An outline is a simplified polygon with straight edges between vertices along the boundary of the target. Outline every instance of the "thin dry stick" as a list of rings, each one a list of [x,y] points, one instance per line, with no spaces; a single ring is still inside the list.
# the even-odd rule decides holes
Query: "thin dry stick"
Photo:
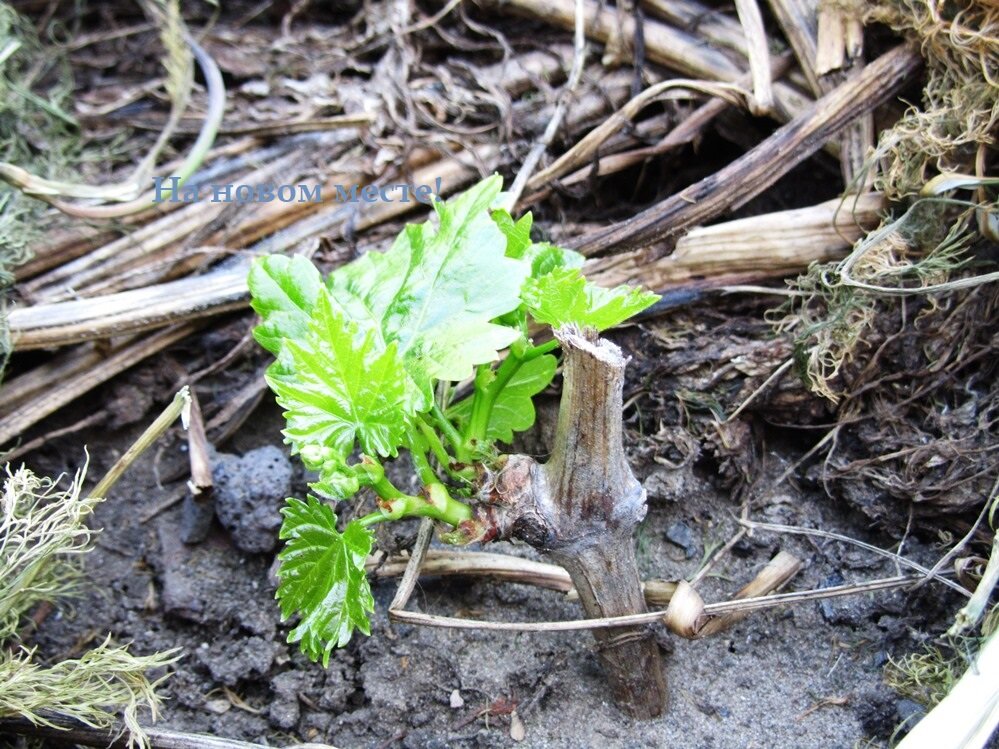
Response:
[[[539,141],[533,146],[517,174],[511,187],[503,201],[507,210],[513,210],[540,159],[554,138],[562,122],[567,106],[568,100],[578,85],[585,65],[586,51],[586,43],[584,25],[583,0],[576,0],[574,27],[574,54],[572,68],[566,84],[562,91],[554,112]]]
[[[426,554],[433,536],[434,524],[430,518],[424,518],[421,522],[415,543],[403,575],[389,608],[390,612],[396,609],[403,610],[412,594],[419,577],[421,565]]]
[[[548,167],[537,174],[527,182],[528,189],[536,189],[546,182],[590,161],[604,142],[618,131],[628,126],[635,116],[648,105],[666,97],[677,89],[699,92],[725,101],[731,105],[739,105],[746,94],[739,85],[711,83],[688,79],[672,79],[651,86],[630,100],[622,107],[584,137]],[[690,94],[680,94],[685,98]]]
[[[893,552],[838,533],[817,529],[779,524],[763,523],[746,519],[739,519],[739,523],[747,528],[765,530],[780,533],[785,533],[831,539],[853,545],[892,560],[901,565],[917,571],[925,578],[931,578],[958,592],[966,597],[970,597],[970,593],[958,584],[907,558],[900,556]]]
[[[40,725],[23,718],[0,718],[0,731],[69,743],[109,749],[129,749],[129,737],[122,726],[105,729],[94,728],[53,715],[46,715],[46,720],[56,725]],[[274,749],[268,745],[257,744],[203,734],[144,727],[142,731],[147,736],[151,749]],[[311,749],[337,749],[329,745],[311,743],[291,745],[287,748],[304,747]]]
[[[621,153],[615,153],[630,144],[641,142],[641,137],[619,137],[604,146],[595,164],[584,166],[559,180],[560,185],[569,186],[584,182],[595,176],[604,176],[616,173],[652,158],[663,155],[698,138],[714,120],[734,103],[726,98],[712,98],[663,135],[659,142],[651,146],[645,146]],[[774,79],[784,75],[793,60],[790,53],[774,58],[772,72]],[[522,201],[524,205],[532,205],[546,199],[552,192],[552,187],[542,187]],[[746,74],[733,83],[738,91],[752,84],[752,76]],[[651,118],[640,123],[634,128],[642,135],[640,131],[658,118]],[[553,174],[549,178],[561,177],[563,170]],[[662,120],[669,121],[668,115],[661,115]]]
[[[562,621],[534,622],[513,622],[481,621],[393,609],[388,613],[392,619],[430,627],[466,629],[478,629],[495,631],[542,632],[606,629],[651,624],[662,619],[665,612],[659,611],[615,617]],[[814,590],[777,594],[753,598],[737,599],[704,605],[703,612],[706,616],[730,613],[754,611],[781,605],[827,599],[882,590],[888,590],[908,586],[922,578],[918,574],[879,579],[857,584],[850,584]]]
[[[756,0],[735,0],[736,9],[748,42],[748,58],[753,81],[753,96],[750,102],[751,111],[758,116],[767,114],[773,109],[774,101],[773,82],[771,78],[769,52],[769,40],[764,28],[762,16]]]
[[[667,254],[683,230],[702,223],[726,210],[740,206],[761,193],[795,166],[807,158],[856,117],[888,99],[923,64],[919,54],[908,46],[902,45],[883,55],[858,75],[818,101],[808,110],[727,167],[627,220],[576,240],[573,247],[587,255],[597,255],[661,243],[660,253]]]
[[[106,498],[108,492],[117,482],[128,467],[145,451],[180,417],[186,429],[189,421],[189,410],[191,406],[191,397],[188,386],[184,386],[177,393],[172,401],[154,421],[135,441],[115,463],[90,493],[90,497]]]
[[[999,476],[998,476],[992,487],[975,522],[962,539],[949,550],[929,571],[927,576],[927,580],[934,576],[950,563],[950,562],[968,543],[974,536],[982,522],[985,518],[993,504],[997,499],[997,491],[999,491]]]
[[[724,422],[729,423],[738,417],[746,407],[771,385],[776,381],[792,366],[794,359],[789,358],[775,369],[760,386],[747,396],[744,400]]]

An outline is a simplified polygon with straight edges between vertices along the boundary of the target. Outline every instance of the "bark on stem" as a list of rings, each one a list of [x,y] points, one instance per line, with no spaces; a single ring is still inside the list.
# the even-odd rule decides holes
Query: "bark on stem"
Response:
[[[553,457],[543,467],[527,456],[512,456],[489,485],[490,506],[484,518],[492,537],[516,537],[547,553],[569,572],[588,619],[646,612],[634,551],[634,528],[646,514],[646,495],[625,459],[622,440],[622,394],[626,359],[614,344],[571,328],[555,331],[565,351],[564,383]],[[652,718],[664,712],[667,694],[659,650],[650,632],[644,627],[594,631],[614,698],[621,709],[633,717]]]

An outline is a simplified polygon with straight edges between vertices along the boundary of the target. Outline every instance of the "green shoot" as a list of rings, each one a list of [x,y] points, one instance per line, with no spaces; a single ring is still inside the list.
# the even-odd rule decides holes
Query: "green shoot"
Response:
[[[278,597],[284,618],[301,617],[289,636],[308,656],[327,662],[333,649],[345,645],[354,630],[369,633],[373,601],[363,567],[373,542],[370,525],[410,517],[427,517],[453,529],[446,539],[465,543],[481,537],[469,499],[475,495],[477,470],[498,459],[497,443],[509,443],[536,421],[532,399],[552,382],[557,368],[556,342],[535,343],[528,335],[532,324],[575,325],[602,330],[616,325],[654,303],[658,296],[635,288],[604,289],[587,282],[580,272],[583,258],[572,250],[530,242],[531,215],[515,220],[504,210],[491,210],[502,190],[502,179],[493,175],[450,201],[435,203],[436,221],[407,226],[387,252],[367,254],[324,278],[306,259],[271,255],[255,261],[248,278],[253,305],[263,320],[254,332],[257,341],[276,357],[266,377],[286,415],[285,439],[317,478],[309,486],[318,495],[332,501],[348,500],[366,486],[377,497],[379,509],[338,529],[335,511],[315,497],[288,500],[281,536],[288,542],[280,557]],[[383,460],[396,458],[402,450],[408,452],[422,489],[415,496],[402,492],[386,478]],[[452,403],[456,383],[471,383],[471,395]]]

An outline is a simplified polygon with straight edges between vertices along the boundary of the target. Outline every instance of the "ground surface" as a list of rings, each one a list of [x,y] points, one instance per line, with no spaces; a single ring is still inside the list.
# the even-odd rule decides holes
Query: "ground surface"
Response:
[[[279,622],[271,570],[273,553],[248,553],[235,547],[232,534],[216,522],[204,543],[187,546],[180,541],[180,505],[146,519],[182,482],[157,487],[183,456],[179,443],[142,459],[96,512],[95,525],[105,529],[86,567],[94,586],[73,611],[50,615],[35,639],[46,656],[62,658],[109,632],[141,653],[180,646],[182,654],[166,687],[162,725],[273,744],[324,742],[346,749],[382,747],[497,747],[514,745],[508,715],[473,717],[486,706],[515,702],[526,730],[525,747],[813,747],[827,749],[881,744],[915,707],[882,686],[886,657],[912,651],[919,637],[952,611],[954,602],[935,588],[919,594],[884,593],[762,612],[715,638],[690,643],[661,632],[672,695],[668,716],[651,722],[631,722],[608,703],[589,635],[455,632],[388,624],[385,613],[395,585],[378,582],[372,638],[358,637],[331,658],[329,669],[309,662],[284,641],[289,628]],[[645,578],[691,577],[706,551],[732,537],[738,508],[707,459],[675,471],[649,459],[648,441],[632,430],[627,435],[635,469],[650,491],[650,511],[638,537],[640,570]],[[798,556],[805,566],[789,587],[797,590],[896,574],[894,566],[841,544],[798,537],[760,535],[740,542],[699,588],[707,601],[727,599],[781,548]],[[577,608],[557,594],[524,586],[452,579],[422,582],[409,606],[430,612],[504,620],[576,618]],[[889,543],[814,488],[784,485],[760,494],[754,518],[837,530],[878,544]],[[281,504],[287,464],[280,453],[265,451],[240,464],[227,458],[228,482],[262,513],[254,520],[258,533]],[[265,405],[224,450],[237,455],[280,442],[281,418],[275,407]],[[99,476],[138,429],[88,438],[92,476]],[[78,464],[78,450],[52,444],[30,461],[40,471],[68,470]],[[770,448],[767,471],[777,476],[797,453],[787,446]],[[385,545],[410,542],[416,526],[402,526],[380,540]],[[910,538],[906,551],[916,559],[931,560],[935,551]],[[303,494],[302,471],[292,462],[292,492]],[[490,550],[531,555],[529,548],[500,545]],[[463,705],[451,706],[455,691]]]

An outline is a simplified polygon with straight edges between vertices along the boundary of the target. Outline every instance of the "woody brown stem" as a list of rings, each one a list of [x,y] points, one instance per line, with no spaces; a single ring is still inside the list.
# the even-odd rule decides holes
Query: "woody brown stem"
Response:
[[[622,440],[622,394],[626,359],[614,344],[571,328],[556,331],[565,353],[564,381],[554,453],[544,466],[525,456],[511,456],[488,488],[491,505],[484,513],[495,537],[515,537],[547,553],[568,571],[588,619],[646,612],[634,551],[634,528],[646,514],[646,495],[625,459]],[[614,630],[595,630],[600,655],[617,705],[632,717],[651,718],[664,712],[667,694],[658,645],[644,626]]]

